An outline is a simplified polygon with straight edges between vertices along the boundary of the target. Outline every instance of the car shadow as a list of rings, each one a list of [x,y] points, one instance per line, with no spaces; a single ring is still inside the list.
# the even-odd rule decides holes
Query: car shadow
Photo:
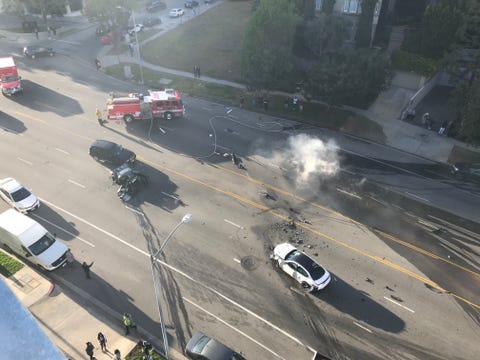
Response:
[[[51,234],[55,233],[59,239],[67,241],[72,240],[79,235],[79,231],[76,228],[76,224],[72,221],[67,221],[56,211],[40,199],[41,205],[38,209],[33,212],[29,214],[29,216],[46,228]]]
[[[133,167],[135,170],[148,177],[148,184],[144,185],[140,185],[138,192],[129,199],[124,202],[134,207],[140,207],[143,203],[148,203],[158,207],[168,212],[171,212],[175,209],[180,206],[184,207],[187,206],[180,198],[176,192],[178,187],[175,183],[171,181],[168,175],[161,171],[147,164],[137,160]],[[113,188],[119,189],[120,185]]]
[[[0,111],[0,129],[9,132],[16,134],[19,134],[25,132],[27,128],[25,126],[23,122],[17,119],[17,118],[5,113]]]
[[[328,302],[332,307],[336,308],[339,312],[348,314],[355,319],[371,327],[392,333],[399,333],[405,329],[405,323],[402,319],[375,300],[369,293],[355,288],[336,275],[332,273],[332,281],[326,288],[320,291],[310,293],[310,295],[324,302]],[[395,291],[386,285],[385,288],[391,289],[385,292],[386,297],[394,296]],[[372,289],[376,285],[371,283]]]

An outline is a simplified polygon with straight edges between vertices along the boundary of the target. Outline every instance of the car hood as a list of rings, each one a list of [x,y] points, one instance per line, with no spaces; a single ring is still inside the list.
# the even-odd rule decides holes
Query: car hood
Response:
[[[60,241],[56,240],[48,249],[36,256],[37,260],[43,265],[48,268],[50,268],[52,263],[59,259],[67,250],[68,252],[68,247],[63,243]]]
[[[16,202],[16,206],[20,209],[29,209],[36,205],[36,204],[38,201],[37,197],[35,195],[31,194],[27,198],[23,199],[20,201]]]
[[[286,259],[284,258],[292,251],[297,249],[292,245],[288,243],[278,244],[274,249],[274,255],[282,259]]]

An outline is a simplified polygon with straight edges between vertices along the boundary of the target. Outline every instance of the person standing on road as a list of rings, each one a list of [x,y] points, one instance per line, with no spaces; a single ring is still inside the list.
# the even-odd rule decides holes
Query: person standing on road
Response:
[[[132,321],[130,315],[128,313],[124,313],[123,316],[123,323],[125,327],[125,335],[128,335],[130,333],[130,329],[132,326]]]
[[[106,344],[107,340],[103,333],[101,332],[99,332],[97,336],[97,339],[100,345],[102,352],[107,352]]]
[[[97,120],[100,126],[104,126],[102,115],[101,111],[97,108],[95,113],[97,118]]]
[[[39,32],[37,27],[35,27],[35,32],[36,38],[38,41],[39,37]]]
[[[93,264],[95,262],[91,261],[93,262],[89,265],[84,261],[82,264],[82,267],[86,275],[87,280],[88,279],[91,279],[90,274],[90,268]]]
[[[133,57],[134,53],[134,47],[132,43],[129,43],[129,49],[131,57]]]
[[[94,358],[93,353],[94,355],[94,347],[92,343],[91,342],[87,342],[86,345],[86,350],[85,348],[86,353],[90,358],[90,360],[93,360]]]
[[[101,63],[99,59],[97,57],[95,60],[95,65],[98,72],[101,68]]]

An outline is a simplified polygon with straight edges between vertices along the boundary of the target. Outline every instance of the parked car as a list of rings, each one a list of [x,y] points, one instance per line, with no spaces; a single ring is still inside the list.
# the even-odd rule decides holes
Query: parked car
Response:
[[[161,24],[162,22],[160,17],[145,17],[143,21],[143,25],[146,27],[152,27]]]
[[[470,163],[454,163],[456,164],[452,165],[451,170],[452,174],[457,178],[464,180],[470,180],[478,182],[480,182],[480,163],[468,164]]]
[[[147,12],[154,12],[162,10],[166,8],[166,5],[161,1],[151,1],[146,7]]]
[[[295,248],[294,246],[288,243],[282,243],[275,247],[271,256],[280,269],[281,269],[301,284],[303,288],[309,291],[320,290],[326,287],[331,282],[331,276],[329,272],[314,260],[304,253]]]
[[[95,160],[100,162],[117,166],[121,165],[125,163],[133,164],[136,159],[136,154],[129,150],[124,148],[116,143],[105,140],[96,140],[90,145],[89,153]]]
[[[110,32],[106,34],[102,36],[101,36],[100,40],[101,44],[106,45],[108,45],[112,43],[113,41],[113,34],[114,33]]]
[[[28,58],[34,59],[38,57],[53,56],[55,55],[55,51],[51,48],[49,47],[31,46],[27,46],[23,48],[23,53],[25,57],[30,57]]]
[[[32,211],[36,209],[40,206],[40,202],[37,197],[28,190],[21,184],[12,178],[6,178],[1,180],[0,181],[0,196],[11,206],[17,210],[23,213],[27,213]]]
[[[180,16],[184,15],[184,10],[180,8],[173,8],[175,9],[171,9],[169,13],[169,17],[174,18],[180,17]]]
[[[144,30],[144,25],[142,24],[136,24],[136,25],[129,29],[128,32],[129,35],[134,35],[136,33],[140,32]]]
[[[199,5],[200,4],[196,1],[186,1],[184,5],[186,7],[184,8],[189,8],[191,9],[195,7],[198,7]]]
[[[201,332],[197,332],[188,342],[185,348],[185,353],[190,359],[194,360],[198,359],[207,360],[245,360],[244,357],[237,353],[218,341],[206,335]]]

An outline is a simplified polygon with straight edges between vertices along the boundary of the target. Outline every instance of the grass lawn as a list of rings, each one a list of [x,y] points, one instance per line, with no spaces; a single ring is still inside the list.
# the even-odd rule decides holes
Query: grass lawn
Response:
[[[9,277],[16,273],[16,272],[24,267],[24,264],[21,263],[4,252],[0,250],[0,274],[1,274],[6,277]]]
[[[199,15],[161,36],[142,46],[142,56],[148,62],[170,68],[192,72],[194,65],[199,64],[202,74],[216,78],[234,81],[240,81],[240,54],[243,44],[243,39],[246,27],[251,15],[252,1],[226,1],[214,8]]]

